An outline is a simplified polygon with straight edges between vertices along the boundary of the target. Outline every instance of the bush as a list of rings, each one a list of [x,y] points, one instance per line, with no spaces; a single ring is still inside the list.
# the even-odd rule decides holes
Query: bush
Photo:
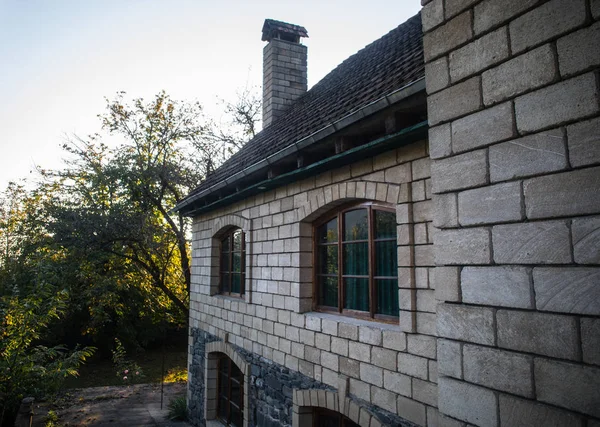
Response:
[[[112,360],[117,370],[116,374],[120,379],[122,376],[122,381],[127,384],[141,383],[144,376],[141,367],[135,362],[127,358],[126,350],[119,339],[115,337],[115,343],[116,345],[115,350],[112,350]]]
[[[94,352],[95,348],[76,349],[72,351],[61,345],[50,347],[34,344],[40,340],[41,334],[52,319],[60,317],[64,309],[65,293],[60,293],[53,295],[41,289],[36,293],[23,298],[16,295],[0,297],[0,425],[9,425],[24,397],[31,396],[40,399],[56,393],[62,385],[66,377],[79,375],[77,369]]]
[[[187,404],[186,399],[183,395],[182,397],[177,397],[171,400],[168,405],[168,416],[170,420],[180,420],[184,421],[187,420]]]

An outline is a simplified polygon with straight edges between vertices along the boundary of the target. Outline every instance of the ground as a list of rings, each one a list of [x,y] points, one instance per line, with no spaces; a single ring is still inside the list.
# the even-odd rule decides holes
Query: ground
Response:
[[[124,426],[129,427],[136,426],[183,427],[189,425],[184,422],[174,422],[168,420],[168,405],[171,399],[186,395],[186,383],[180,382],[165,384],[162,395],[162,410],[161,406],[161,384],[145,384],[129,386],[108,386],[79,389],[73,389],[63,394],[55,403],[43,403],[34,405],[34,427],[46,427],[47,414],[49,410],[53,410],[58,417],[57,426],[71,427],[78,426],[93,426],[97,427],[108,426],[115,427]]]

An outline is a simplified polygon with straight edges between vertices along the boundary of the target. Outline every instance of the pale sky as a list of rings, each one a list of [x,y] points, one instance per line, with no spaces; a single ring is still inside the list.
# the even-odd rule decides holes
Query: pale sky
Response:
[[[337,0],[254,0],[0,0],[0,91],[3,101],[0,105],[0,192],[12,181],[22,178],[35,179],[35,165],[45,168],[58,168],[64,153],[60,147],[67,135],[76,134],[83,137],[101,130],[96,116],[104,111],[104,97],[113,98],[117,91],[126,91],[129,99],[139,97],[150,98],[163,89],[175,99],[201,102],[209,115],[218,115],[217,98],[234,101],[236,91],[248,84],[260,87],[262,83],[262,51],[261,30],[265,17],[305,26],[310,37],[302,41],[308,48],[308,74],[309,88],[345,59],[420,11],[420,0],[381,0],[359,1]]]

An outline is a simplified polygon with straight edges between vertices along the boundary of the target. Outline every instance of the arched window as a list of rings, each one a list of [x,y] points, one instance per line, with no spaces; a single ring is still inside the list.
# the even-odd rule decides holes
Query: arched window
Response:
[[[242,426],[244,417],[243,414],[243,404],[244,376],[240,369],[235,365],[231,359],[224,354],[220,354],[218,359],[217,382],[217,415],[218,419],[228,426]]]
[[[315,292],[317,308],[323,311],[334,311],[354,316],[374,318],[382,320],[396,321],[399,314],[397,264],[396,214],[393,209],[368,203],[348,207],[325,217],[315,224]]]
[[[321,408],[315,408],[313,415],[313,426],[324,427],[358,427],[360,426],[348,418],[341,414],[333,411]]]
[[[234,228],[227,232],[221,239],[220,258],[220,276],[219,285],[220,293],[227,295],[238,296],[244,295],[245,291],[245,236],[242,230],[238,228]]]

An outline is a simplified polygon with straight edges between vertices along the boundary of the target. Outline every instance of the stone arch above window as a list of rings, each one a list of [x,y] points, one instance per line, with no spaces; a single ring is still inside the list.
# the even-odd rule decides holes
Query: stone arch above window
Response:
[[[401,185],[376,182],[358,181],[349,181],[341,183],[333,184],[310,192],[307,203],[296,209],[296,216],[300,222],[312,222],[326,212],[338,206],[349,202],[372,201],[384,203],[388,203],[393,205],[407,201],[406,195],[408,187],[407,184]]]
[[[313,390],[295,390],[293,396],[293,420],[292,427],[312,427],[315,420],[315,409],[323,409],[339,415],[362,427],[382,427],[380,421],[365,407],[360,406],[354,401],[340,393],[331,391],[311,389]]]
[[[234,349],[231,344],[224,342],[211,342],[206,345],[206,357],[205,376],[206,380],[205,405],[205,416],[206,420],[220,419],[225,425],[248,426],[248,401],[250,366]]]

